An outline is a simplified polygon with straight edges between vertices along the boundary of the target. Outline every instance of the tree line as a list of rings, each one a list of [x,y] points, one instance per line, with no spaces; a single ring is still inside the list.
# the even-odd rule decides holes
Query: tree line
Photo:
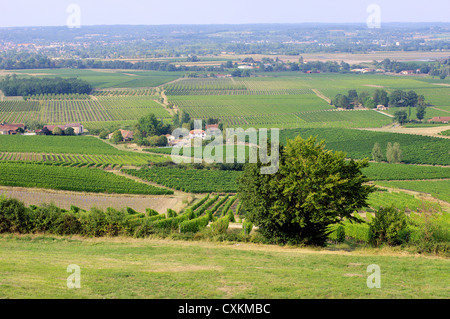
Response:
[[[332,98],[331,104],[339,108],[350,109],[354,108],[356,106],[362,106],[370,108],[374,108],[378,105],[382,105],[386,107],[409,107],[426,106],[424,95],[419,95],[413,90],[405,91],[397,89],[392,91],[390,94],[384,89],[376,89],[372,95],[366,91],[359,93],[354,89],[348,91],[348,94],[337,94],[333,100]]]
[[[7,75],[0,83],[0,88],[3,92],[5,96],[26,96],[48,94],[90,94],[94,88],[86,81],[75,78],[64,79],[59,77],[55,78],[17,78],[15,74],[11,76]]]

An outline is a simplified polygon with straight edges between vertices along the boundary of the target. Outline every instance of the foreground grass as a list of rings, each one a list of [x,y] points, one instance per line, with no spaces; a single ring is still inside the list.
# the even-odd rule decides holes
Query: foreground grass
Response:
[[[250,244],[172,241],[166,240],[111,238],[93,239],[38,236],[1,235],[0,240],[0,298],[220,298],[417,298],[449,298],[449,259],[408,255],[382,250],[358,250],[347,252],[342,250],[289,248]],[[369,274],[366,270],[370,264],[379,264],[381,271],[381,289],[369,289],[366,284]],[[71,274],[66,271],[69,264],[77,264],[81,269],[81,289],[67,289],[67,277]]]

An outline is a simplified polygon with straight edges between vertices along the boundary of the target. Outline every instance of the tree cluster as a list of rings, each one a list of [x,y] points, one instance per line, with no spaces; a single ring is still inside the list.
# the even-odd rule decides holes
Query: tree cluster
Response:
[[[425,97],[422,95],[418,95],[415,91],[411,90],[407,92],[399,89],[393,91],[389,94],[385,89],[376,89],[372,95],[365,91],[359,93],[355,90],[349,90],[347,95],[343,94],[337,94],[331,102],[331,104],[339,108],[351,109],[358,105],[370,108],[374,108],[378,105],[397,107],[416,107],[418,106],[425,107]]]
[[[6,96],[26,96],[48,94],[90,94],[93,88],[89,83],[83,80],[75,78],[70,78],[66,79],[60,78],[17,78],[15,75],[11,76],[7,75],[0,83],[0,88]]]

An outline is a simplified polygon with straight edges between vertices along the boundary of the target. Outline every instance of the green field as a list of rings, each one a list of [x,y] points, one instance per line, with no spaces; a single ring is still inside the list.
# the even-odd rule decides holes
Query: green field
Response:
[[[431,194],[432,196],[440,199],[450,203],[450,180],[438,180],[436,181],[389,181],[377,182],[377,184],[387,187],[409,190]]]
[[[145,71],[135,70],[124,70],[80,69],[35,69],[33,70],[15,70],[13,71],[19,75],[28,76],[32,74],[36,74],[40,77],[77,77],[87,81],[96,88],[124,88],[147,87],[154,87],[175,80],[184,74],[180,72]]]
[[[378,191],[369,195],[368,204],[369,202],[369,207],[373,210],[377,210],[381,207],[389,207],[392,205],[399,209],[404,210],[407,212],[417,212],[423,209],[424,205],[426,204],[434,206],[440,211],[440,206],[429,202],[425,202],[422,200],[417,198],[413,195],[407,194],[399,191],[395,192]]]
[[[431,166],[398,164],[380,163],[371,162],[369,167],[362,169],[363,173],[371,179],[375,181],[382,180],[409,180],[432,179],[446,179],[450,178],[450,167]]]
[[[23,152],[46,153],[63,153],[86,154],[130,155],[130,152],[122,151],[117,149],[110,144],[91,136],[42,136],[6,135],[0,135],[0,152]]]
[[[371,94],[379,87],[391,92],[395,89],[414,90],[419,94],[423,94],[431,107],[427,108],[426,119],[436,116],[444,116],[450,113],[450,89],[447,82],[429,78],[392,76],[380,74],[332,74],[275,73],[268,76],[245,78],[183,78],[179,81],[171,82],[185,75],[180,72],[141,71],[136,70],[19,70],[17,74],[35,74],[40,77],[75,76],[88,81],[96,88],[91,99],[71,100],[49,100],[21,101],[15,98],[8,98],[0,102],[0,121],[10,122],[41,121],[47,124],[57,124],[73,122],[80,122],[93,128],[101,128],[113,123],[120,125],[128,125],[146,114],[153,113],[160,119],[170,120],[171,115],[161,103],[160,92],[164,91],[168,98],[168,103],[187,112],[195,119],[218,118],[228,127],[327,128],[363,128],[380,127],[392,123],[392,118],[377,112],[356,110],[343,112],[326,112],[334,109],[327,99],[332,99],[338,94],[347,94],[348,90],[355,89],[360,93],[365,91]],[[390,108],[387,112],[392,114],[402,108]],[[411,110],[411,118],[415,119],[415,110]]]
[[[122,176],[115,175],[115,174],[98,169],[92,168],[80,168],[38,164],[10,163],[0,163],[0,185],[9,186],[39,188],[85,192],[128,194],[151,194],[155,195],[172,194],[172,191],[137,182]]]
[[[121,96],[119,97],[99,97],[95,99],[71,100],[7,101],[0,101],[0,121],[10,123],[22,123],[32,121],[37,121],[46,124],[79,123],[84,124],[88,122],[98,123],[111,122],[122,122],[131,120],[136,121],[141,117],[151,113],[155,114],[159,119],[169,119],[171,116],[165,108],[154,100],[158,97],[150,96]]]
[[[236,178],[242,173],[238,171],[209,170],[197,169],[186,169],[177,167],[173,168],[161,167],[153,167],[148,169],[132,170],[134,169],[123,169],[122,171],[128,174],[175,189],[193,193],[222,192],[237,192],[237,187]]]
[[[255,298],[330,299],[336,298],[367,299],[391,298],[434,299],[448,298],[448,283],[449,262],[445,259],[385,253],[381,255],[376,251],[364,250],[351,253],[326,249],[312,250],[240,243],[236,245],[216,243],[142,239],[88,239],[64,237],[1,235],[2,256],[0,263],[0,280],[2,284],[0,298],[92,298],[100,299],[174,298],[222,299],[226,298],[251,299]],[[372,264],[379,265],[381,272],[381,289],[369,289],[366,284],[368,276],[367,267]],[[81,272],[80,289],[67,289],[68,276],[67,267],[72,264],[79,265]]]
[[[388,141],[392,143],[398,142],[402,151],[401,162],[419,164],[450,165],[450,158],[449,154],[450,144],[450,140],[441,138],[417,135],[384,132],[380,132],[346,129],[316,128],[294,129],[280,131],[280,142],[284,143],[287,138],[292,139],[298,135],[304,138],[311,136],[317,136],[319,140],[325,140],[326,148],[331,150],[342,151],[346,152],[349,158],[358,159],[368,157],[370,160],[372,157],[371,153],[375,143],[379,143],[383,153],[385,153]]]

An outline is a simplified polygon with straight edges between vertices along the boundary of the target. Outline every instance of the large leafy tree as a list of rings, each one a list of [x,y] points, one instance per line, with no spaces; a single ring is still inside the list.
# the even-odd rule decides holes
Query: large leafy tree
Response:
[[[260,174],[261,163],[247,164],[239,180],[239,196],[247,213],[246,218],[260,228],[259,232],[270,241],[276,243],[303,243],[311,245],[324,245],[328,234],[326,230],[328,226],[346,219],[357,222],[352,215],[359,208],[367,206],[367,197],[374,190],[373,186],[366,185],[367,180],[360,170],[368,165],[368,159],[357,161],[351,160],[347,162],[345,153],[325,150],[324,141],[317,143],[315,138],[311,137],[305,140],[297,136],[294,140],[288,140],[285,147],[280,148],[280,159],[278,171],[274,174]]]
[[[139,119],[138,122],[135,126],[135,131],[139,137],[145,138],[150,136],[166,134],[168,127],[164,125],[162,121],[157,118],[154,113],[151,113]]]

